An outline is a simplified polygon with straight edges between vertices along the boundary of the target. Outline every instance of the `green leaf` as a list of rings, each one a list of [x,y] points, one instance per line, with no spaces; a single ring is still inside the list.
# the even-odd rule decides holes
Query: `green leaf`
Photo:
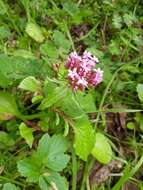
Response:
[[[76,101],[76,100],[70,91],[67,96],[63,99],[62,100],[59,104],[60,109],[68,116],[73,119],[74,119],[74,127],[73,127],[75,135],[75,141],[74,145],[76,152],[76,153],[81,159],[86,160],[92,149],[94,145],[94,132],[93,130],[90,122],[87,115],[86,114],[83,109],[82,109],[83,108],[87,111],[89,108],[86,102],[85,105],[82,100],[82,106],[80,106],[80,102]]]
[[[76,152],[77,155],[82,159],[86,161],[88,156],[91,152],[92,149],[94,145],[94,141],[95,137],[94,136],[94,132],[90,123],[86,115],[83,116],[75,121],[74,134],[75,132],[75,141],[74,145]]]
[[[143,84],[138,84],[137,86],[137,90],[138,96],[141,102],[143,102]]]
[[[22,160],[18,161],[17,167],[19,172],[20,172],[22,176],[27,178],[26,181],[29,182],[38,182],[39,180],[40,174],[42,167],[42,162],[39,156],[35,153],[33,153],[32,156],[29,157]]]
[[[120,51],[119,46],[117,41],[113,40],[111,40],[111,43],[109,45],[109,52],[113,55],[120,55]]]
[[[120,29],[122,26],[122,17],[118,14],[114,14],[113,17],[113,21],[112,19],[113,23],[113,26],[118,29]]]
[[[48,56],[50,58],[58,59],[56,58],[58,58],[58,54],[57,49],[53,43],[49,41],[47,42],[45,42],[45,43],[41,45],[40,50],[41,54]]]
[[[4,92],[0,92],[0,113],[7,113],[11,114],[15,116],[19,116],[20,114],[19,110],[18,109],[14,98],[11,94]]]
[[[30,22],[29,22],[26,27],[26,33],[33,39],[37,42],[42,43],[44,41],[44,37],[42,33],[41,29],[37,24]]]
[[[4,186],[2,190],[21,190],[13,184],[9,183],[5,183],[7,184],[4,184]]]
[[[81,107],[86,113],[95,112],[96,110],[95,104],[92,94],[86,94],[82,92],[77,92],[75,96]]]
[[[22,49],[17,49],[19,50],[15,50],[13,53],[14,56],[18,56],[19,58],[19,56],[27,59],[30,58],[31,59],[35,59],[35,57],[32,53],[32,52]]]
[[[47,181],[45,183],[44,180],[41,176],[48,176],[48,184],[49,182],[50,186],[52,181],[56,183],[57,187],[61,187],[60,186],[61,183],[64,190],[64,186],[65,187],[61,181],[63,178],[55,171],[60,171],[64,169],[66,167],[67,163],[69,160],[69,156],[63,153],[66,151],[67,147],[67,142],[63,136],[59,135],[55,135],[51,137],[47,134],[45,134],[40,140],[38,146],[37,151],[32,153],[32,155],[22,160],[18,161],[17,167],[22,176],[26,177],[28,182],[35,182],[35,183],[39,181],[41,188],[42,188],[46,187],[48,190]]]
[[[96,133],[95,137],[95,141],[94,148],[92,150],[92,152],[91,152],[94,157],[100,162],[104,164],[105,164],[109,163],[112,157],[112,150],[107,138],[107,136],[106,138],[103,134],[99,133]]]
[[[30,76],[26,78],[20,83],[19,88],[33,92],[39,91],[41,89],[40,82],[38,80],[37,81],[35,77],[31,76]]]
[[[136,113],[136,115],[135,120],[139,123],[139,127],[143,132],[143,117],[141,113]],[[135,129],[135,125],[134,123],[134,127]]]
[[[133,14],[127,14],[126,12],[123,16],[124,22],[125,22],[127,26],[131,26],[132,25],[134,20],[135,20],[135,18]]]
[[[33,104],[36,104],[42,101],[40,100],[43,100],[43,96],[41,95],[36,95],[31,99],[33,100],[31,100]]]
[[[33,134],[33,130],[25,125],[25,123],[21,123],[19,127],[21,137],[23,137],[31,149],[32,145],[34,139]]]
[[[41,139],[38,146],[37,153],[42,160],[43,157],[43,161],[45,165],[46,166],[51,169],[55,171],[60,171],[66,167],[67,163],[69,160],[69,156],[65,155],[64,153],[67,147],[67,141],[60,135],[55,135],[50,138],[46,133]]]
[[[63,8],[69,15],[73,17],[78,11],[78,7],[77,4],[71,1],[68,1],[63,4]]]
[[[58,173],[54,172],[49,172],[51,173],[46,173],[42,175],[39,179],[39,186],[40,186],[42,190],[50,190],[51,188],[57,190],[55,189],[62,190],[68,190],[68,187],[67,182],[64,177],[61,177]]]
[[[22,57],[12,56],[11,57],[4,54],[0,54],[0,87],[6,87],[10,86],[14,84],[19,84],[20,81],[29,76],[36,76],[40,75],[42,67],[42,65],[34,59],[26,59]]]
[[[66,96],[67,88],[65,86],[61,86],[53,88],[55,86],[48,86],[48,88],[47,92],[48,90],[47,94],[48,92],[47,96],[42,102],[39,107],[39,109],[43,110],[51,106],[57,102],[62,98]]]
[[[81,116],[85,114],[78,101],[77,102],[75,98],[72,93],[73,92],[68,91],[66,95],[62,100],[62,101],[59,102],[58,107],[60,107],[60,108],[65,114],[73,119],[76,119],[81,117],[83,117]]]
[[[15,143],[13,139],[12,139],[10,135],[3,131],[0,131],[0,149],[5,149],[5,148],[13,146]]]
[[[128,122],[127,124],[127,128],[131,130],[134,130],[135,128],[135,124],[132,122]]]
[[[57,30],[55,30],[53,34],[54,41],[56,46],[61,49],[61,47],[63,51],[64,50],[66,52],[68,52],[71,46],[71,45],[70,41],[66,39],[63,33]]]

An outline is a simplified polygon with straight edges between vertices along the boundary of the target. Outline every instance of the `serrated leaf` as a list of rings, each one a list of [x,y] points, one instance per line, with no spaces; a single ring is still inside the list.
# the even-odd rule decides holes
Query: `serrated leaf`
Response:
[[[69,159],[69,157],[65,154],[64,153],[67,147],[67,143],[65,139],[65,138],[60,135],[55,135],[51,137],[47,134],[46,134],[40,139],[38,147],[36,152],[32,153],[32,155],[25,159],[18,161],[17,168],[18,166],[18,171],[20,172],[22,176],[26,177],[28,182],[38,182],[39,180],[40,185],[44,186],[45,188],[45,184],[42,180],[42,182],[40,182],[41,177],[39,177],[45,175],[45,171],[48,171],[48,179],[52,179],[50,178],[55,174],[59,176],[60,175],[54,171],[60,171],[65,168],[66,165]]]
[[[133,14],[129,14],[125,13],[123,16],[124,22],[125,22],[127,26],[131,26],[133,22],[135,19],[134,15]]]
[[[9,183],[8,183],[4,184],[4,185],[2,190],[21,190],[13,184]]]
[[[18,111],[17,105],[14,98],[11,94],[4,92],[0,92],[0,113],[7,113],[15,116],[19,116],[20,114],[19,109]]]
[[[122,19],[120,15],[118,14],[114,14],[113,17],[113,21],[112,19],[113,23],[113,26],[118,29],[120,29],[122,26]]]
[[[65,168],[66,165],[69,160],[69,156],[65,155],[64,153],[67,147],[67,143],[65,139],[60,135],[55,135],[50,138],[46,133],[41,139],[38,146],[37,153],[43,160],[44,164],[49,168],[55,171],[60,171]]]
[[[85,116],[81,116],[83,117],[78,119],[75,121],[74,134],[75,132],[75,142],[74,146],[76,151],[76,154],[82,159],[86,161],[88,156],[90,153],[94,145],[94,141],[95,137],[94,136],[94,132],[90,123],[86,115],[83,115]]]
[[[111,40],[111,43],[109,45],[109,52],[113,55],[120,55],[120,49],[118,44],[119,43],[114,40]]]
[[[137,86],[137,90],[138,96],[141,102],[143,102],[143,84],[138,84]]]
[[[91,152],[94,157],[100,162],[104,164],[105,164],[109,163],[112,157],[112,150],[107,138],[107,136],[106,138],[103,134],[99,133],[96,133],[95,137],[95,141],[94,148],[92,150],[92,152]]]
[[[33,92],[39,91],[41,88],[40,82],[34,77],[32,76],[30,76],[26,78],[20,83],[19,88]]]
[[[33,39],[37,42],[42,43],[44,40],[45,39],[42,33],[41,29],[37,24],[30,22],[29,22],[26,27],[26,29],[25,29],[27,34]]]
[[[50,190],[51,188],[57,190],[55,189],[60,190],[68,190],[68,186],[66,181],[64,177],[61,177],[58,173],[52,172],[48,173],[46,175],[46,173],[39,178],[39,186],[40,186],[42,190],[46,190],[44,189]]]
[[[38,157],[36,153],[35,152],[32,156],[19,161],[18,160],[17,166],[18,170],[23,177],[26,177],[26,181],[29,182],[38,182],[39,180],[40,174],[42,167],[42,162],[39,156]]]
[[[33,134],[33,130],[31,128],[27,127],[28,126],[24,123],[21,123],[19,127],[21,137],[23,137],[24,138],[26,142],[29,146],[31,149],[33,142],[34,139]]]

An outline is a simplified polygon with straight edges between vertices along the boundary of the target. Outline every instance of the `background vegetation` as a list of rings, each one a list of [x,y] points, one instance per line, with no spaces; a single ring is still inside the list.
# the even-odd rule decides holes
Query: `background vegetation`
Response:
[[[143,24],[143,0],[81,0],[77,1],[71,0],[0,0],[0,117],[0,189],[5,190],[37,190],[41,189],[64,190],[68,189],[93,190],[128,190],[143,189],[143,168],[141,167],[143,163],[143,117],[142,113],[143,107],[143,54],[142,56],[143,46],[142,32]],[[102,83],[94,89],[89,89],[84,92],[73,93],[68,86],[65,79],[66,75],[64,64],[70,52],[76,51],[81,55],[85,50],[89,51],[100,60],[100,66],[104,71],[104,78]]]

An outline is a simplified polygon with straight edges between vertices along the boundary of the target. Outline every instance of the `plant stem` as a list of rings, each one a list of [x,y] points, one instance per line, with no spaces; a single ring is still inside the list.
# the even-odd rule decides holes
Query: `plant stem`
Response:
[[[10,179],[4,176],[0,176],[0,180],[8,181],[17,185],[22,186],[20,187],[25,187],[23,184],[23,183],[17,181],[12,179]]]
[[[86,162],[84,170],[83,178],[80,190],[85,190],[85,184],[86,184],[89,171],[89,167],[90,169],[88,162]],[[89,161],[89,163],[90,163],[90,162]]]
[[[72,190],[76,190],[76,186],[77,174],[77,163],[76,156],[74,148],[72,148]]]
[[[73,40],[68,27],[67,25],[68,24],[64,22],[67,34],[68,37],[70,42],[71,42],[71,44],[73,51],[76,51]]]

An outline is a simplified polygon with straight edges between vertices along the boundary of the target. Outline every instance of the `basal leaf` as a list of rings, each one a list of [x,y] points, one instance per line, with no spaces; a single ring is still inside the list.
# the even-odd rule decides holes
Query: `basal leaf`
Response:
[[[40,174],[42,167],[42,162],[39,156],[35,153],[34,152],[32,156],[19,161],[18,162],[17,166],[18,170],[23,177],[26,177],[27,182],[38,182],[39,180]]]
[[[42,158],[46,158],[48,155],[50,144],[50,136],[48,134],[44,134],[46,135],[43,135],[41,139],[40,138],[37,150],[38,155]]]
[[[25,123],[21,123],[19,127],[21,137],[23,137],[31,149],[33,142],[34,139],[33,134],[33,130],[31,128],[27,127]]]
[[[104,164],[106,164],[111,160],[112,156],[112,150],[107,138],[108,137],[106,137],[102,134],[100,133],[96,133],[95,137],[95,141],[94,148],[92,150],[92,155],[100,162]]]
[[[29,76],[37,76],[41,75],[41,73],[42,65],[35,59],[30,59],[24,58],[19,55],[20,56],[9,56],[5,54],[0,54],[0,87],[6,88],[14,84],[18,84],[20,81]]]
[[[19,88],[33,92],[39,91],[41,89],[40,82],[35,78],[36,77],[30,76],[26,78],[20,83]]]
[[[46,133],[41,139],[38,146],[37,153],[41,158],[42,160],[43,158],[43,163],[49,168],[55,171],[60,171],[66,167],[67,163],[69,160],[69,156],[65,154],[64,153],[67,147],[67,141],[60,135],[55,135],[51,137],[49,137]]]
[[[67,147],[67,142],[63,136],[59,135],[55,135],[51,137],[47,134],[45,134],[40,140],[38,146],[38,147],[36,152],[32,153],[32,155],[22,160],[18,161],[17,167],[22,176],[26,177],[27,181],[30,182],[39,182],[40,187],[45,190],[44,188],[49,189],[47,188],[52,187],[51,185],[55,183],[59,190],[60,189],[67,189],[65,185],[66,185],[64,178],[59,175],[56,171],[60,171],[65,168],[69,159],[68,155],[64,154],[65,151]]]
[[[6,185],[5,183],[2,190],[20,190],[20,188],[15,186],[15,185],[10,183],[6,183]]]
[[[48,190],[53,189],[57,190],[55,189],[60,190],[68,190],[68,187],[67,182],[64,177],[61,177],[58,173],[54,172],[48,172],[50,173],[46,173],[42,175],[39,179],[39,185],[41,188],[43,190],[47,189]]]
[[[0,92],[0,113],[8,113],[15,116],[19,116],[20,114],[19,109],[18,111],[17,105],[14,98],[11,94],[4,92]]]
[[[42,43],[44,41],[44,37],[42,33],[41,29],[37,24],[30,22],[29,22],[26,27],[26,29],[25,29],[27,34],[33,39],[37,42]]]

